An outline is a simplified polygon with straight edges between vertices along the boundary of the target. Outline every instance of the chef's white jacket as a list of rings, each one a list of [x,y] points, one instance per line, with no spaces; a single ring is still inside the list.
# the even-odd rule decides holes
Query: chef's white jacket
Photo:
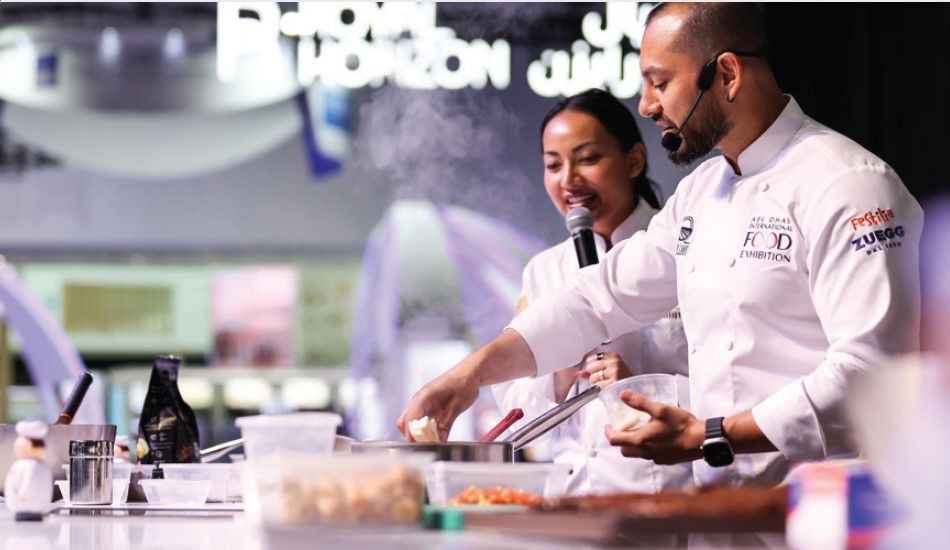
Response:
[[[693,412],[700,418],[731,415],[751,408],[755,421],[779,452],[740,455],[732,466],[714,469],[697,460],[694,470],[698,483],[777,482],[783,478],[791,461],[816,459],[854,451],[840,406],[854,374],[875,367],[874,352],[891,354],[917,350],[919,330],[918,246],[924,214],[890,166],[849,139],[806,117],[792,97],[769,129],[738,156],[739,176],[722,157],[707,160],[685,179],[648,229],[615,246],[595,269],[584,270],[568,289],[536,301],[510,324],[529,344],[542,375],[574,363],[593,345],[659,319],[678,302],[689,347],[690,400]]]
[[[689,464],[661,466],[647,460],[622,457],[619,447],[612,447],[604,434],[604,427],[609,421],[605,408],[599,400],[594,400],[552,431],[543,442],[549,446],[554,462],[572,466],[567,488],[570,494],[599,494],[628,491],[653,493],[666,489],[680,489],[692,485],[692,469]],[[677,310],[658,321],[632,333],[622,335],[593,349],[592,353],[609,351],[618,353],[634,374],[657,372],[687,374],[687,345]],[[580,269],[572,240],[568,239],[536,255],[528,264],[523,273],[522,299],[528,303],[562,288]],[[518,407],[524,409],[526,421],[534,418],[555,406],[553,376],[545,375],[496,385],[491,388],[501,409],[505,411]],[[647,227],[657,210],[641,199],[631,215],[619,225],[611,235],[611,242],[616,243]],[[587,380],[578,380],[568,397],[591,386]],[[603,238],[594,234],[599,258],[604,256],[606,248]],[[689,393],[684,383],[684,394]]]

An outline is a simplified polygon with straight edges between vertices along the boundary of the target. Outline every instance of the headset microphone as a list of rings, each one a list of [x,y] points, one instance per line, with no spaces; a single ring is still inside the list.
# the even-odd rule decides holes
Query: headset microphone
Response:
[[[700,92],[686,116],[675,132],[664,135],[661,140],[662,146],[670,152],[674,152],[678,150],[682,143],[682,139],[681,135],[682,131],[697,107],[704,93],[711,88],[716,75],[719,57],[731,50],[723,50],[718,53],[703,66],[698,77],[697,84]],[[731,51],[734,55],[742,57],[759,57],[768,55],[769,49],[766,45],[755,51]]]
[[[674,152],[678,150],[682,143],[681,132],[695,111],[704,93],[711,88],[715,77],[717,66],[718,56],[716,56],[706,64],[700,72],[697,83],[700,92],[686,116],[675,132],[664,135],[661,140],[661,145],[670,152]]]

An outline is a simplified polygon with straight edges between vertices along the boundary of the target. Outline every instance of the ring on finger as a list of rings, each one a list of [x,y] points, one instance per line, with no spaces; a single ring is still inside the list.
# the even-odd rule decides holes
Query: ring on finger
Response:
[[[596,360],[603,360],[605,355],[603,352],[598,352],[595,357],[596,357]]]

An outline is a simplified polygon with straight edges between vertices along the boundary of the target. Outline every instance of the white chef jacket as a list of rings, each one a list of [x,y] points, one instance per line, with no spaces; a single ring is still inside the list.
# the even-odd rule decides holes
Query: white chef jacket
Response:
[[[648,229],[613,247],[596,269],[584,270],[570,288],[536,301],[509,325],[526,338],[542,375],[578,360],[591,346],[659,318],[678,302],[689,347],[691,410],[700,418],[727,416],[750,409],[755,421],[779,452],[739,455],[732,466],[713,469],[700,460],[693,463],[697,483],[779,482],[792,460],[811,460],[854,451],[840,406],[853,375],[874,366],[874,351],[892,354],[917,350],[919,331],[918,245],[923,221],[922,210],[889,166],[854,142],[805,116],[792,97],[778,119],[738,157],[739,176],[721,156],[704,162],[684,180]]]
[[[12,512],[29,512],[46,513],[52,500],[53,479],[49,466],[43,461],[32,458],[23,458],[15,461],[10,467],[5,480],[4,491],[4,496],[7,507]]]
[[[605,407],[599,399],[585,406],[550,433],[545,441],[550,444],[555,462],[571,465],[568,487],[569,494],[599,494],[628,491],[653,493],[665,489],[681,489],[692,485],[692,467],[688,464],[661,466],[647,460],[623,457],[618,447],[611,446],[604,434],[604,427],[609,421]],[[675,311],[656,322],[632,333],[622,335],[595,348],[593,352],[617,352],[634,374],[654,372],[688,374],[686,342],[677,312]],[[538,298],[564,287],[570,277],[579,272],[578,261],[572,240],[568,239],[538,254],[530,260],[523,273],[522,297],[530,304]],[[502,411],[522,407],[527,422],[555,406],[553,375],[525,378],[492,386],[492,390]],[[640,199],[634,210],[612,233],[611,242],[616,243],[647,227],[657,210]],[[590,387],[590,381],[579,379],[567,397]],[[602,258],[606,252],[606,244],[600,235],[595,234],[598,257]]]

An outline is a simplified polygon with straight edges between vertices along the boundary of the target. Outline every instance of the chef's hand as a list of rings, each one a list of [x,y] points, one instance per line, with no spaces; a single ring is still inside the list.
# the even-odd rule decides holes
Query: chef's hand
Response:
[[[497,337],[446,372],[423,386],[413,397],[397,421],[397,426],[408,441],[412,441],[408,428],[408,422],[426,416],[436,421],[440,440],[446,441],[455,419],[475,402],[481,386],[537,374],[537,369],[533,353],[524,338],[513,329],[506,329]]]
[[[625,389],[620,395],[621,400],[631,407],[650,414],[652,418],[645,424],[638,428],[628,431],[617,431],[609,424],[605,426],[605,435],[612,445],[621,447],[621,452],[624,456],[648,459],[658,464],[674,464],[698,459],[702,457],[700,447],[705,438],[705,423],[697,418],[685,409],[652,401],[641,395]]]
[[[464,361],[426,384],[416,392],[397,421],[397,427],[404,435],[407,441],[413,441],[408,428],[408,422],[427,416],[436,421],[440,441],[446,441],[455,419],[475,402],[479,392],[478,379],[470,373]]]
[[[612,352],[597,352],[587,356],[585,360],[585,366],[578,372],[578,376],[590,379],[591,383],[598,386],[602,389],[611,384],[621,379],[630,377],[632,373],[622,359],[619,354]]]

